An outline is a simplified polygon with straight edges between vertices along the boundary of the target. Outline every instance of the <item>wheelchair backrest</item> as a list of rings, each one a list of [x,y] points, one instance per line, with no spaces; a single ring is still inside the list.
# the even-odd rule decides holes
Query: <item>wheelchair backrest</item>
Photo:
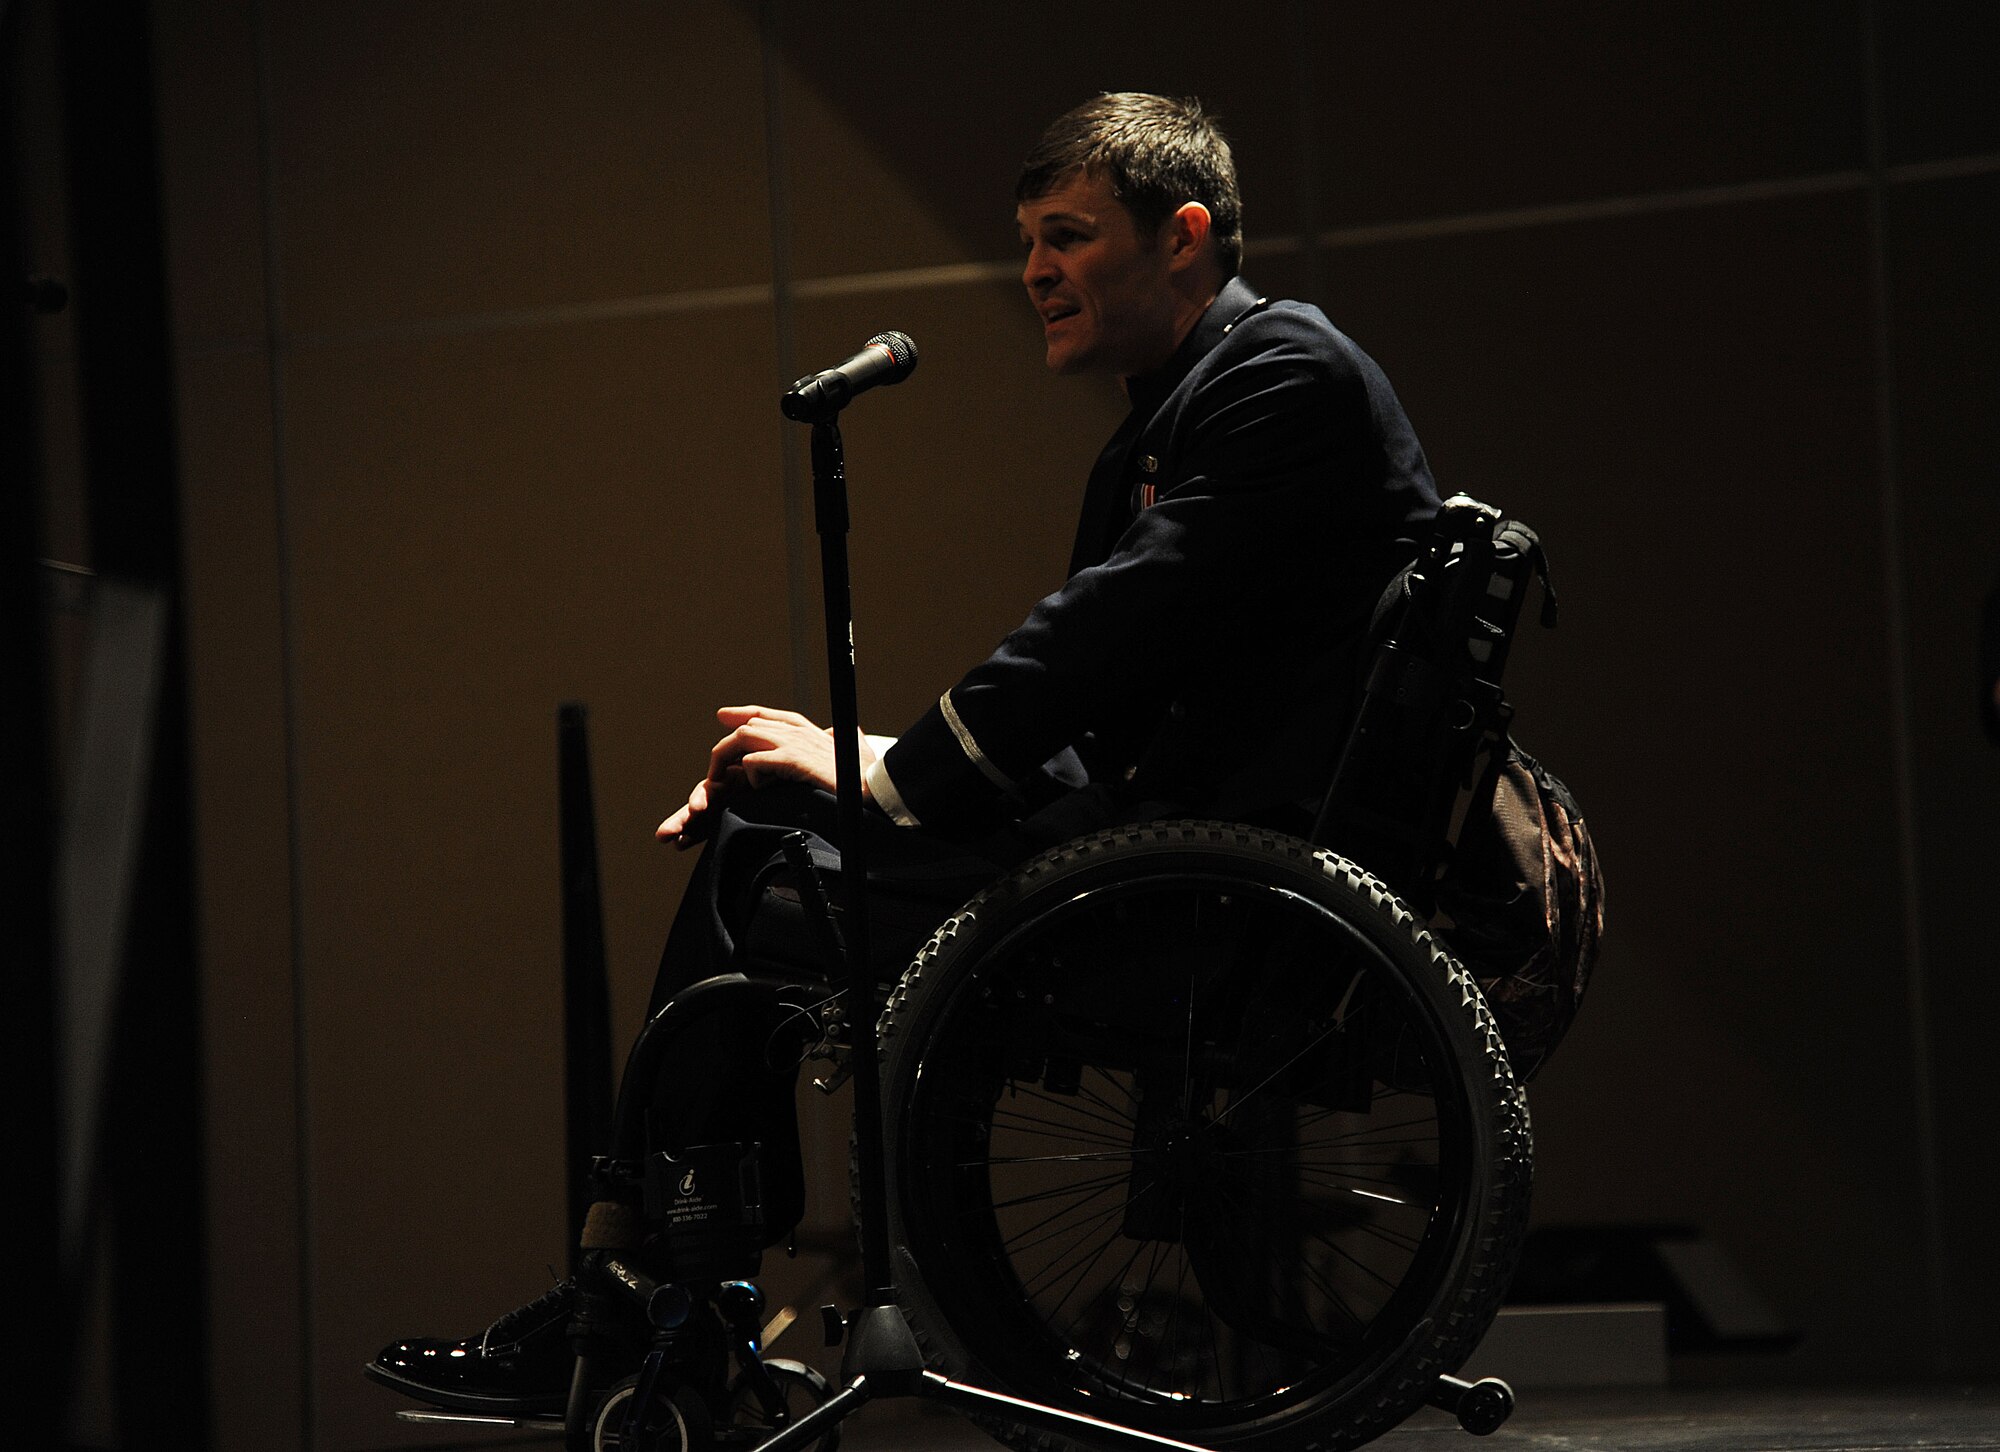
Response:
[[[1462,494],[1446,502],[1418,559],[1394,581],[1377,612],[1368,681],[1313,836],[1384,881],[1421,916],[1480,984],[1520,1078],[1531,1078],[1552,1053],[1576,1014],[1595,962],[1604,921],[1602,869],[1579,806],[1563,784],[1515,745],[1509,733],[1513,713],[1500,684],[1532,576],[1543,582],[1542,624],[1557,623],[1544,552],[1533,530]]]
[[[1311,840],[1352,858],[1426,913],[1431,906],[1431,883],[1445,855],[1457,799],[1478,780],[1479,764],[1503,744],[1513,714],[1500,685],[1531,578],[1543,581],[1543,626],[1556,624],[1556,598],[1549,588],[1545,555],[1532,529],[1461,493],[1445,502],[1417,559],[1393,580],[1376,613],[1367,680]]]

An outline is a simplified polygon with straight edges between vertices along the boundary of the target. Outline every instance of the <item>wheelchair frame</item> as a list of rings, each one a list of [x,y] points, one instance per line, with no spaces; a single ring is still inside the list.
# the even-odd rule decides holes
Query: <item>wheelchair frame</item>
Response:
[[[844,934],[836,928],[801,840],[793,846],[809,912],[834,960],[846,964],[846,1002],[867,1007],[847,1016],[848,1060],[855,1083],[855,1187],[866,1304],[828,1326],[848,1339],[838,1392],[804,1365],[764,1360],[760,1342],[761,1294],[746,1277],[754,1272],[769,1207],[763,1163],[755,1153],[732,1161],[726,1152],[686,1171],[682,1188],[747,1167],[727,1194],[706,1196],[706,1218],[683,1229],[683,1252],[641,1271],[627,1255],[605,1257],[596,1289],[584,1295],[573,1334],[578,1354],[564,1425],[572,1452],[615,1446],[645,1452],[693,1452],[699,1440],[783,1452],[818,1441],[822,1452],[832,1452],[840,1422],[869,1399],[916,1394],[948,1402],[1027,1448],[1063,1439],[1127,1448],[1188,1448],[1179,1431],[1215,1446],[1250,1446],[1276,1435],[1288,1446],[1343,1447],[1388,1429],[1425,1400],[1453,1411],[1466,1429],[1481,1434],[1498,1428],[1513,1405],[1504,1383],[1463,1381],[1454,1374],[1497,1307],[1525,1221],[1529,1157],[1526,1112],[1489,1015],[1469,979],[1417,927],[1397,896],[1427,911],[1430,881],[1446,842],[1454,799],[1470,783],[1478,755],[1502,745],[1510,712],[1498,685],[1531,570],[1547,576],[1534,535],[1463,495],[1448,501],[1432,539],[1413,567],[1398,578],[1391,614],[1378,622],[1376,657],[1366,691],[1309,844],[1218,824],[1163,824],[1174,841],[1150,841],[1162,824],[1084,839],[1065,848],[1080,865],[1068,869],[1086,889],[1073,899],[1015,887],[1004,901],[989,890],[945,924],[892,997],[878,1031],[874,1010],[878,990],[869,966],[865,842],[862,832],[858,729],[845,538],[848,526],[844,461],[838,426],[831,418],[813,425],[816,524],[820,536],[843,858]],[[1305,1082],[1286,1097],[1311,1115],[1349,1113],[1353,1094],[1374,1095],[1404,1072],[1417,1075],[1411,1095],[1433,1094],[1439,1080],[1467,1074],[1489,1077],[1475,1131],[1454,1124],[1450,1134],[1475,1143],[1465,1162],[1501,1190],[1459,1214],[1442,1249],[1452,1263],[1423,1273],[1477,1281],[1469,1296],[1434,1305],[1428,1289],[1397,1314],[1403,1343],[1370,1350],[1351,1376],[1319,1375],[1301,1409],[1279,1405],[1329,1334],[1309,1318],[1342,1298],[1297,1290],[1269,1296],[1266,1305],[1239,1297],[1216,1321],[1229,1322],[1232,1345],[1240,1322],[1269,1344],[1257,1394],[1232,1401],[1211,1330],[1220,1406],[1245,1405],[1244,1416],[1198,1415],[1203,1398],[1147,1386],[1135,1395],[1126,1377],[1113,1386],[1105,1361],[1074,1387],[1047,1369],[1089,1361],[1080,1349],[1054,1340],[1009,1369],[1008,1387],[1044,1397],[1040,1402],[940,1374],[931,1363],[986,1375],[993,1356],[968,1352],[953,1329],[953,1309],[936,1306],[908,1242],[922,1242],[936,1259],[951,1248],[952,1235],[911,1223],[909,1205],[891,1196],[882,1075],[887,1061],[894,1091],[920,1108],[934,1089],[921,1085],[925,1043],[946,1031],[973,1054],[1004,1055],[1019,1043],[977,1028],[977,1016],[939,991],[923,1004],[913,1002],[927,975],[932,983],[954,976],[964,984],[1024,983],[1020,970],[953,953],[986,933],[992,952],[1015,952],[1038,925],[1071,923],[1085,898],[1101,904],[1150,890],[1145,877],[1121,882],[1117,874],[1133,862],[1173,892],[1186,888],[1228,906],[1248,883],[1274,921],[1307,904],[1297,921],[1262,929],[1267,935],[1318,934],[1322,946],[1350,933],[1361,946],[1363,967],[1355,969],[1347,994],[1369,973],[1369,992],[1378,995],[1411,984],[1396,1031],[1427,1036],[1417,1069],[1403,1071],[1374,1060],[1362,1067],[1373,1078],[1349,1084]],[[1036,1086],[1081,1093],[1084,1075],[1122,1076],[1131,1110],[1134,1153],[1176,1155],[1214,1175],[1226,1157],[1217,1125],[1299,1060],[1282,1028],[1271,1029],[1262,1083],[1253,1085],[1239,1047],[1220,1053],[1197,1074],[1191,1047],[1176,1090],[1182,1101],[1224,1105],[1205,1120],[1194,1110],[1141,1124],[1160,1096],[1131,1088],[1148,1077],[1165,1078],[1139,1048],[1110,1046],[1134,1016],[1121,1008],[1092,1008],[1084,1017],[1102,1037],[1079,1056],[1059,1053],[1061,1035],[1045,1027],[1046,1052],[1034,1071]],[[646,1103],[673,1034],[712,1005],[767,1014],[774,1034],[794,1035],[791,1085],[807,1039],[837,1032],[825,983],[731,975],[694,986],[657,1014],[635,1042],[614,1118],[614,1144],[597,1169],[605,1183],[648,1187],[649,1209],[665,1207],[672,1192],[657,1183],[666,1156],[648,1142]],[[605,1393],[599,1374],[606,1356],[625,1355],[606,1328],[619,1318],[618,1301],[639,1309],[652,1338],[639,1372]],[[1136,1238],[1167,1224],[1161,1210],[1137,1208],[1164,1185],[1170,1198],[1174,1174],[1143,1174],[1130,1170],[1118,1233]],[[1185,1202],[1177,1230],[1183,1282],[1197,1262],[1227,1267],[1232,1252],[1219,1241],[1187,1232]],[[1019,1266],[989,1246],[980,1279],[959,1292],[1004,1297]],[[1282,979],[1265,999],[1241,1008],[1236,1023],[1256,1013],[1273,1020],[1303,982]],[[1273,1148],[1228,1149],[1238,1160],[1289,1146],[1297,1159],[1299,1117],[1273,1127]],[[899,1112],[895,1150],[905,1159],[941,1144],[911,1145],[924,1131]],[[1003,1082],[989,1067],[961,1074],[960,1089],[976,1098]],[[410,1420],[492,1421],[455,1413],[404,1412]],[[1425,1263],[1430,1231],[1415,1232],[1410,1264]],[[1349,1004],[1318,1004],[1344,1032]],[[1032,1311],[1002,1319],[1018,1333],[1032,1332]],[[1329,1416],[1358,1399],[1370,1402],[1362,1416]],[[1072,1122],[1059,1129],[1082,1145],[1093,1132]],[[1372,864],[1374,878],[1316,847]],[[793,1162],[797,1155],[795,1106],[787,1122]],[[1469,1270],[1462,1265],[1474,1240],[1479,1242],[1479,1265]],[[996,1115],[974,1138],[990,1145],[998,1120]],[[1346,1192],[1395,1203],[1393,1195],[1345,1187]],[[1005,915],[1026,910],[1030,927],[1019,930]],[[1136,1311],[1124,1326],[1127,1343],[1144,1318]],[[1187,1023],[1191,1041],[1195,1022],[1191,977]],[[1554,596],[1545,594],[1545,623],[1552,623]],[[1185,1148],[1206,1133],[1209,1150]],[[945,1136],[945,1150],[973,1142]],[[729,1407],[728,1421],[717,1425],[717,1406]],[[999,1164],[988,1156],[985,1185]],[[739,1369],[733,1381],[726,1374],[731,1358]],[[1116,1420],[1089,1412],[1108,1407]],[[1457,1323],[1439,1331],[1440,1316]]]

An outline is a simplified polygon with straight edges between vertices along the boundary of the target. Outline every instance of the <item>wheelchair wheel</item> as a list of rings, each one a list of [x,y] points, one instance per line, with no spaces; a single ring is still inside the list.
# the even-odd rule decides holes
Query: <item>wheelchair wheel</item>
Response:
[[[1529,1203],[1530,1139],[1526,1106],[1478,989],[1389,892],[1345,860],[1288,837],[1225,824],[1180,822],[1112,830],[1054,849],[988,889],[942,927],[895,992],[882,1020],[884,1121],[899,1298],[935,1366],[1021,1397],[1210,1446],[1346,1447],[1381,1433],[1421,1405],[1439,1374],[1456,1371],[1489,1324],[1514,1265]],[[1058,1440],[1025,1428],[992,1429],[1021,1446]]]

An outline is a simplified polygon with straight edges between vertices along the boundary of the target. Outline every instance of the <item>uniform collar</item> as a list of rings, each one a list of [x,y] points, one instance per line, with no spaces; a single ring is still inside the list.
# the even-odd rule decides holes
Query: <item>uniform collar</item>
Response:
[[[1168,398],[1202,358],[1215,348],[1238,320],[1264,301],[1240,276],[1230,278],[1165,365],[1156,371],[1130,379],[1127,392],[1135,413],[1150,417]]]

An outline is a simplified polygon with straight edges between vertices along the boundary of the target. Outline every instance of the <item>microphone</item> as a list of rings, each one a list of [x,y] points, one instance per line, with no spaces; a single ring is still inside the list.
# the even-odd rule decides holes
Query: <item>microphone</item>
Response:
[[[918,361],[917,348],[908,335],[891,330],[872,337],[857,353],[834,368],[799,379],[780,401],[783,414],[794,421],[817,423],[830,421],[855,397],[873,387],[899,383],[913,373]]]

